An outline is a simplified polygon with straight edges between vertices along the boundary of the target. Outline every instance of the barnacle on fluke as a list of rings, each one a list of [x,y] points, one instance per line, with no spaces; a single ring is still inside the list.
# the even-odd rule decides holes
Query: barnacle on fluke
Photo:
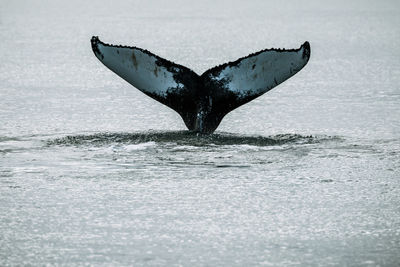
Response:
[[[173,109],[181,115],[185,124],[189,130],[204,133],[213,133],[225,115],[236,108],[263,94],[292,76],[302,69],[307,63],[310,57],[310,46],[307,41],[299,49],[266,49],[218,66],[212,68],[200,75],[186,67],[164,59],[146,50],[136,47],[105,44],[95,36],[91,38],[92,49],[96,56],[103,64],[142,92]]]

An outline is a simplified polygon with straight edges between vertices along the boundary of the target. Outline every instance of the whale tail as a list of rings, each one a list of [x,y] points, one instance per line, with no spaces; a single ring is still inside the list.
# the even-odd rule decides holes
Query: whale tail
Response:
[[[212,133],[218,126],[225,115],[236,108],[263,94],[292,76],[302,69],[307,63],[310,57],[310,45],[306,41],[300,48],[287,50],[281,49],[268,49],[260,51],[234,61],[217,66],[206,71],[200,76],[188,68],[162,58],[146,50],[135,47],[110,45],[102,42],[95,35],[91,40],[93,52],[104,65],[138,89],[147,95],[178,112],[189,130],[205,133]]]

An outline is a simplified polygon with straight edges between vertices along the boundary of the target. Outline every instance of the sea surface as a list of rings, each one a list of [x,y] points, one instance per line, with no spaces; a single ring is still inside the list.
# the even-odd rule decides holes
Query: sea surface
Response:
[[[396,1],[215,1],[65,1],[1,0],[0,5],[0,266],[45,265],[92,266],[400,266],[400,3]],[[92,35],[99,36],[103,42],[143,47],[162,57],[191,68],[199,74],[214,66],[270,47],[297,48],[306,40],[311,43],[311,58],[307,66],[293,77],[266,94],[228,114],[214,135],[198,135],[188,132],[178,114],[146,96],[110,71],[95,58],[90,45]]]

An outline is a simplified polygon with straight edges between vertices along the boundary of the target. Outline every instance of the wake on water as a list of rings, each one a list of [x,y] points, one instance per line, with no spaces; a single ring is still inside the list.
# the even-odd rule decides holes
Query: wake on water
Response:
[[[249,136],[222,132],[213,134],[200,134],[188,131],[149,131],[147,132],[125,133],[98,133],[90,134],[70,135],[58,138],[47,140],[47,146],[60,145],[68,146],[73,145],[91,145],[100,146],[106,144],[115,143],[138,144],[152,142],[159,144],[174,143],[178,145],[203,146],[216,146],[239,145],[264,146],[269,146],[291,144],[313,144],[331,140],[342,140],[337,136],[319,136],[292,134],[281,134],[269,136]]]

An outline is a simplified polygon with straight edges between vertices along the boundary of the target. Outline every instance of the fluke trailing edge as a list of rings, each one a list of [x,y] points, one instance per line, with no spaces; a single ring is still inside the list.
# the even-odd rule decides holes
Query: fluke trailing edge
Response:
[[[100,41],[98,37],[92,37],[91,41],[92,49],[96,56],[103,64],[142,92],[178,112],[189,130],[204,133],[213,133],[225,115],[231,111],[265,93],[292,76],[302,69],[307,63],[310,57],[310,46],[307,41],[299,49],[268,49],[260,51],[234,61],[211,68],[199,76],[193,71],[188,68],[162,58],[146,50],[135,47],[110,45]]]

